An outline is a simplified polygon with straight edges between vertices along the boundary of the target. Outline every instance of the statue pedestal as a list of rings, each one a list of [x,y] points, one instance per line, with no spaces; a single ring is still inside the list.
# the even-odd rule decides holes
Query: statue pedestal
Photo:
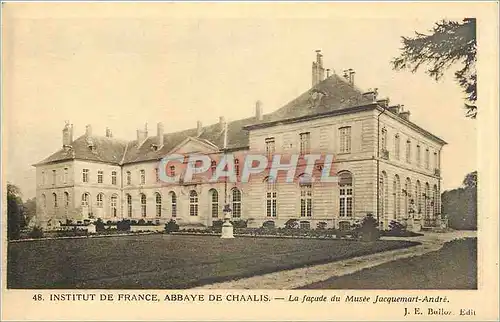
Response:
[[[222,233],[221,238],[227,239],[234,238],[233,231],[233,225],[228,221],[226,221],[222,226]]]
[[[229,239],[234,238],[233,231],[233,226],[230,221],[231,217],[230,212],[231,214],[231,210],[228,204],[226,204],[223,211],[225,215],[224,216],[224,222],[222,226],[222,233],[221,238],[225,239]]]

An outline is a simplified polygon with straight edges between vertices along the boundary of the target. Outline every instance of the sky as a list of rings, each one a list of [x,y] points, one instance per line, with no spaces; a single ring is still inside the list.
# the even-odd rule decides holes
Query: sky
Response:
[[[308,89],[311,84],[311,63],[315,58],[315,49],[322,49],[325,65],[339,74],[345,69],[352,68],[356,71],[355,82],[361,89],[378,88],[379,98],[388,96],[392,104],[404,104],[413,122],[448,142],[442,152],[442,190],[458,187],[467,173],[477,169],[477,121],[466,118],[462,107],[464,95],[450,73],[437,83],[423,72],[393,71],[389,61],[398,54],[402,36],[411,36],[416,31],[425,32],[438,20],[451,17],[443,16],[442,7],[428,8],[425,15],[409,6],[403,11],[393,11],[394,7],[335,4],[310,5],[306,11],[287,3],[278,6],[222,4],[89,4],[67,3],[19,4],[9,3],[4,6],[3,64],[4,68],[3,132],[4,172],[7,180],[19,186],[25,199],[35,196],[35,168],[31,166],[61,148],[63,128],[66,120],[74,124],[75,138],[85,133],[85,124],[92,124],[94,133],[104,135],[106,126],[112,130],[115,137],[131,140],[136,137],[136,129],[149,125],[150,135],[154,135],[157,122],[163,122],[166,132],[195,127],[198,119],[206,125],[218,122],[219,116],[232,120],[254,115],[256,99],[263,102],[264,113],[274,111]]]

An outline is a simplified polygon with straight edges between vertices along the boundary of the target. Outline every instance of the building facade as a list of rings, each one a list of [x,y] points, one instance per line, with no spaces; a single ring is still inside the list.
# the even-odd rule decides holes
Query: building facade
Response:
[[[105,136],[95,135],[88,124],[85,134],[73,140],[73,127],[69,123],[63,128],[63,148],[35,165],[37,182],[37,216],[44,226],[51,226],[67,220],[78,221],[99,218],[112,221],[124,219],[153,221],[163,223],[173,218],[182,226],[210,226],[214,220],[221,220],[224,205],[229,203],[233,220],[246,220],[249,226],[257,227],[268,221],[273,221],[276,226],[281,226],[290,219],[298,219],[302,228],[315,228],[319,225],[329,227],[344,228],[372,213],[386,229],[391,221],[404,221],[411,217],[422,218],[424,225],[432,225],[440,212],[441,149],[447,143],[410,121],[410,113],[400,105],[391,106],[388,99],[378,99],[376,90],[362,91],[354,85],[354,70],[346,70],[342,76],[324,70],[322,53],[318,52],[312,67],[312,88],[276,111],[263,115],[261,103],[257,101],[255,117],[228,122],[222,117],[217,124],[203,126],[199,121],[195,128],[173,133],[164,134],[163,123],[158,123],[156,135],[149,135],[147,128],[137,130],[137,140],[125,141],[114,138],[110,130],[106,130]],[[314,153],[335,155],[331,165],[339,180],[334,184],[305,180],[295,180],[291,183],[270,180],[266,175],[252,177],[248,183],[223,181],[211,182],[203,179],[175,184],[168,184],[160,180],[160,160],[167,155],[176,154],[189,155],[193,153],[207,155],[213,160],[209,171],[213,171],[218,159],[228,154],[235,155],[235,172],[240,176],[240,161],[246,154],[285,155]],[[168,175],[174,176],[185,171],[185,164],[172,164],[165,169]],[[304,174],[294,173],[298,179]],[[325,165],[318,164],[318,170]]]

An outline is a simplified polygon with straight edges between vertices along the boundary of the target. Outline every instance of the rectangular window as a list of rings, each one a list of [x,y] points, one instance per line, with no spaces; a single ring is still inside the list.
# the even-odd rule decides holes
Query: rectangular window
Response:
[[[99,169],[97,177],[98,181],[98,183],[103,183],[103,172],[104,171],[100,170]]]
[[[55,185],[56,183],[56,177],[57,175],[56,170],[52,170],[52,185]]]
[[[352,217],[352,187],[350,186],[340,187],[340,217]]]
[[[274,137],[270,137],[272,138],[267,138],[265,139],[266,149],[266,153],[268,157],[268,158],[273,156],[275,152],[275,141]]]
[[[84,183],[88,183],[89,181],[89,169],[83,169],[82,172],[82,179]]]
[[[409,140],[407,140],[406,145],[406,161],[407,163],[411,163],[411,141]]]
[[[311,217],[312,215],[312,186],[309,184],[305,185],[301,185],[301,211],[300,216],[303,217]]]
[[[129,171],[127,171],[127,185],[131,185],[131,172]]]
[[[145,184],[145,170],[140,170],[140,184]]]
[[[426,169],[429,169],[429,149],[427,148],[425,152],[425,165]]]
[[[310,152],[310,132],[307,132],[299,134],[300,136],[300,154],[306,154]]]
[[[350,153],[351,151],[351,127],[341,127],[343,128],[339,128],[340,148],[340,153]]]
[[[439,160],[438,153],[436,152],[434,152],[434,167],[435,169],[439,169]]]
[[[160,183],[160,177],[159,172],[160,172],[158,168],[155,168],[155,176],[157,184],[159,181]]]
[[[387,130],[384,128],[381,133],[381,149],[382,151],[386,151],[387,149]]]
[[[111,181],[112,185],[117,185],[117,173],[116,171],[112,171],[111,176]]]
[[[420,145],[417,145],[416,156],[416,160],[417,166],[419,166],[420,168],[421,162],[421,149]]]
[[[398,161],[400,158],[400,138],[398,134],[395,136],[394,145],[395,157]]]
[[[45,173],[43,170],[41,173],[42,186],[46,184],[46,180]]]
[[[175,168],[175,166],[170,166],[170,176],[172,177],[176,175]]]
[[[64,181],[65,185],[68,181],[68,169],[66,166],[64,169],[63,179],[63,183]]]

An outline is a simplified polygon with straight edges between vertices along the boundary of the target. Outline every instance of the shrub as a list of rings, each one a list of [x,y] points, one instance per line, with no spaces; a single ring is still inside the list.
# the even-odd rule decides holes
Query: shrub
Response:
[[[137,221],[136,220],[132,220],[130,221],[131,225],[133,225],[137,224]]]
[[[267,221],[262,224],[262,228],[268,229],[273,228],[275,228],[275,222],[273,221]]]
[[[402,233],[407,230],[406,229],[405,225],[397,221],[393,220],[389,223],[389,230],[396,234],[398,233]]]
[[[247,226],[247,221],[245,220],[236,220],[231,222],[234,228],[246,228]]]
[[[212,221],[212,228],[221,228],[223,224],[223,220],[216,220]]]
[[[145,225],[146,223],[147,222],[143,219],[141,219],[136,223],[139,225]]]
[[[179,225],[175,222],[176,221],[172,219],[167,223],[165,225],[165,232],[168,233],[179,231]]]
[[[107,225],[111,225],[112,223],[111,219],[110,221],[109,219],[106,223]]]
[[[105,230],[105,226],[103,221],[101,220],[103,219],[98,218],[96,222],[94,223],[96,227],[96,232],[103,231]]]
[[[299,227],[299,223],[297,219],[289,219],[285,224],[285,228],[290,229],[295,229]]]
[[[327,225],[327,223],[325,222],[318,222],[317,224],[317,228],[318,230],[322,230],[326,229]]]
[[[117,222],[117,230],[120,231],[130,231],[130,228],[131,224],[129,220],[125,220],[124,218],[124,220]]]
[[[377,221],[373,216],[372,214],[367,214],[365,218],[364,217],[359,228],[355,228],[353,231],[359,232],[360,235],[363,241],[373,241],[379,239],[380,235],[380,231],[378,229],[378,225]]]
[[[42,228],[38,226],[34,226],[30,232],[29,231],[29,235],[28,233],[29,238],[40,238],[44,237],[43,229]]]

